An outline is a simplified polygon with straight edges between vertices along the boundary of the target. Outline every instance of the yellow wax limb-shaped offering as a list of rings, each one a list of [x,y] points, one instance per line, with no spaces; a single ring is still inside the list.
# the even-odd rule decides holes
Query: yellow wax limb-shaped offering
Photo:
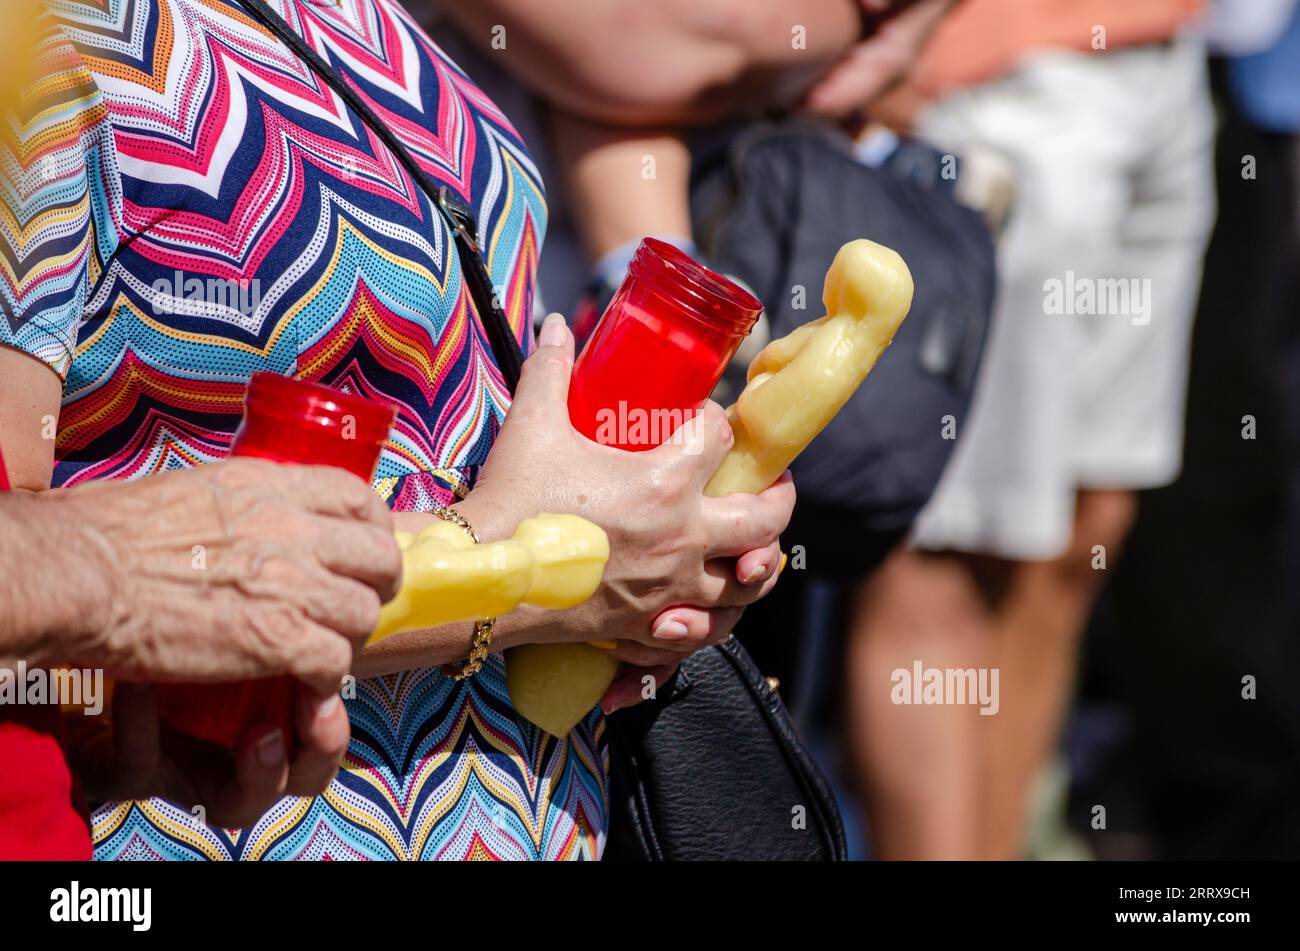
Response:
[[[856,240],[841,247],[826,276],[823,297],[826,315],[767,345],[750,366],[747,386],[728,413],[737,441],[706,488],[707,496],[760,492],[770,486],[854,394],[891,341],[910,307],[914,287],[908,268],[896,251],[866,240]],[[536,645],[507,652],[507,682],[513,704],[522,715],[555,736],[565,736],[595,705],[618,673],[619,665],[605,653],[581,644]]]
[[[533,582],[523,600],[528,604],[545,609],[562,609],[576,606],[592,595],[598,586],[609,556],[609,543],[604,531],[594,524],[575,515],[542,515],[522,521],[510,540],[530,550],[534,560]]]
[[[508,692],[515,710],[526,719],[553,736],[564,737],[592,710],[618,674],[621,663],[612,657],[583,643],[550,643],[525,645],[508,650],[505,655]]]
[[[403,552],[404,581],[398,595],[382,608],[380,623],[368,642],[372,645],[394,634],[459,621],[500,616],[525,603],[547,608],[576,607],[597,589],[609,554],[608,539],[601,528],[577,516],[544,514],[521,522],[510,540],[476,545],[459,526],[441,521],[431,523],[417,535],[401,532],[395,533]]]
[[[741,492],[758,493],[773,483],[854,394],[889,344],[910,308],[914,287],[908,268],[896,251],[860,238],[841,247],[826,276],[823,298],[826,315],[769,344],[749,366],[747,387],[728,411],[736,442],[706,488],[705,495],[718,496]]]

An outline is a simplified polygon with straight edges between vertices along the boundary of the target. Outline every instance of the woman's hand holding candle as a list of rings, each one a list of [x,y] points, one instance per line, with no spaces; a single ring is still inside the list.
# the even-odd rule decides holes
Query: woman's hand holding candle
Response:
[[[701,490],[733,442],[724,410],[710,402],[699,412],[688,436],[642,453],[629,453],[592,442],[573,429],[565,401],[573,360],[573,339],[562,319],[554,316],[544,328],[538,351],[528,363],[515,402],[475,490],[457,506],[484,539],[506,538],[514,527],[511,519],[546,511],[567,511],[600,525],[608,535],[611,556],[598,592],[578,609],[545,613],[526,607],[498,623],[498,640],[505,634],[505,644],[578,641],[626,641],[650,652],[671,651],[680,655],[702,646],[656,639],[650,623],[666,606],[687,605],[731,618],[770,589],[771,583],[744,586],[733,575],[730,559],[773,544],[787,523],[794,503],[793,486],[785,482],[753,498],[705,499]]]
[[[573,359],[573,339],[561,317],[552,317],[544,328],[538,350],[528,362],[513,405],[476,487],[456,507],[485,542],[507,539],[520,521],[543,512],[570,512],[602,527],[608,537],[610,557],[597,591],[580,606],[559,611],[525,605],[498,620],[492,647],[503,650],[538,643],[618,642],[619,646],[597,657],[610,672],[618,667],[610,658],[642,664],[683,655],[726,636],[744,608],[770,590],[774,577],[760,584],[742,584],[734,575],[734,558],[772,546],[788,522],[795,498],[788,480],[752,497],[705,499],[704,486],[733,442],[722,407],[710,403],[698,415],[690,436],[642,453],[629,453],[592,442],[573,429],[566,404]],[[464,656],[447,652],[452,644],[463,653],[465,625],[451,629],[394,635],[369,648],[360,670],[368,676]],[[652,622],[668,608],[691,619],[690,630],[704,632],[705,639],[666,640],[653,637]],[[422,530],[423,524],[404,516],[398,527]]]
[[[706,495],[721,501],[723,496],[737,502],[741,494],[767,492],[790,481],[781,474],[856,391],[890,342],[910,307],[913,285],[909,270],[896,252],[870,241],[858,240],[842,246],[828,271],[824,289],[825,316],[768,345],[750,366],[748,385],[728,414],[735,442],[704,489]],[[560,659],[550,652],[530,651],[517,662],[508,658],[511,693],[520,712],[552,733],[564,735],[614,681],[615,673],[588,651],[573,650]],[[689,630],[691,619],[684,608],[674,608],[655,619],[658,626],[671,617]],[[648,666],[655,661],[644,657],[639,662]]]

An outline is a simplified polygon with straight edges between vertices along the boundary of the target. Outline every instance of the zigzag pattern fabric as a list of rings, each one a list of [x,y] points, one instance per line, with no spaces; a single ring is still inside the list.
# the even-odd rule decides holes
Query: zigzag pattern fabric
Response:
[[[466,287],[448,227],[393,155],[328,86],[233,0],[50,0],[57,21],[41,46],[43,85],[34,91],[16,157],[6,152],[0,208],[0,341],[43,360],[66,381],[56,445],[56,487],[97,479],[127,479],[223,459],[239,422],[243,390],[252,373],[269,369],[392,402],[400,413],[376,474],[376,489],[396,510],[419,511],[452,501],[473,486],[510,401]],[[607,762],[602,720],[595,713],[564,742],[550,738],[513,714],[498,659],[459,685],[430,668],[359,683],[349,705],[354,734],[344,773],[322,797],[284,800],[251,830],[212,830],[184,810],[160,801],[104,805],[93,816],[97,857],[185,859],[598,858],[604,842]],[[270,0],[295,31],[338,70],[411,151],[426,172],[476,208],[489,270],[522,347],[531,346],[532,287],[547,218],[537,169],[507,118],[419,28],[396,0]]]

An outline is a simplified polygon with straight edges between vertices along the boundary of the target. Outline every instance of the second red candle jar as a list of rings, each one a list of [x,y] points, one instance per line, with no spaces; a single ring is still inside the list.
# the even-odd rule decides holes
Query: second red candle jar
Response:
[[[252,376],[245,398],[245,416],[232,445],[231,456],[254,457],[281,463],[335,466],[370,482],[397,412],[390,405],[308,382],[266,372]],[[279,726],[291,749],[296,733],[294,717],[295,682],[289,676],[265,680],[210,684],[168,684],[159,686],[160,719],[172,730],[231,749],[248,727],[264,724]]]
[[[632,452],[652,449],[670,437],[674,427],[697,411],[711,394],[744,337],[749,333],[762,311],[762,304],[744,288],[698,263],[673,245],[653,238],[645,238],[634,256],[627,276],[575,364],[569,398],[570,417],[574,427],[592,440]]]

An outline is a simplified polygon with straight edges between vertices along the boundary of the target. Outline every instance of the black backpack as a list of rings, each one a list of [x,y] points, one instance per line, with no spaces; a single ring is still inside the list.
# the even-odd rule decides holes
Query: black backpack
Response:
[[[789,121],[746,128],[738,134],[712,133],[695,149],[692,200],[696,238],[709,265],[746,281],[765,304],[773,337],[821,315],[820,296],[825,269],[843,242],[865,236],[900,251],[912,271],[917,291],[910,316],[866,383],[794,466],[800,500],[786,542],[807,545],[817,573],[848,578],[870,571],[905,532],[932,493],[954,444],[939,437],[945,414],[960,418],[968,407],[993,301],[995,274],[992,240],[981,216],[956,204],[940,171],[944,158],[916,143],[903,146],[885,168],[870,169],[857,162],[843,138],[819,126]],[[754,658],[735,639],[690,656],[655,699],[610,716],[611,822],[606,858],[613,860],[719,858],[842,859],[848,852],[834,797],[782,700],[801,667],[797,655],[814,633],[800,628],[804,571],[783,578],[761,610],[749,612],[738,631]],[[791,803],[805,810],[805,825],[791,824]],[[804,288],[805,307],[797,310],[796,284]]]
[[[992,309],[996,280],[993,240],[982,216],[954,201],[950,180],[940,174],[947,158],[918,143],[906,141],[883,168],[869,168],[856,159],[847,138],[827,126],[796,120],[750,125],[737,134],[711,133],[696,146],[691,192],[696,239],[711,267],[744,280],[765,305],[773,339],[822,314],[821,293],[825,270],[842,243],[863,236],[899,251],[912,272],[916,292],[909,316],[863,387],[792,466],[800,499],[788,538],[805,545],[818,573],[844,578],[859,576],[874,566],[907,530],[933,491],[956,442],[941,437],[945,417],[965,419]],[[804,307],[796,310],[801,287]]]

